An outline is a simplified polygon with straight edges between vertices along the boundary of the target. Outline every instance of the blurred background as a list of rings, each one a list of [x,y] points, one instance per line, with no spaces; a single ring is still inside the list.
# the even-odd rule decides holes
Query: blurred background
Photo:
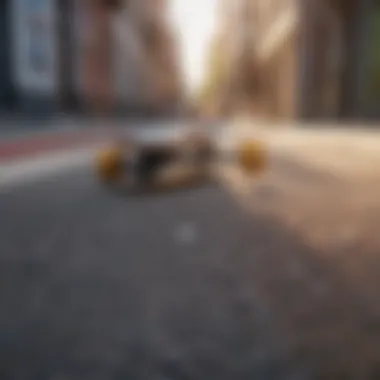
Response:
[[[380,169],[380,0],[0,0],[0,380],[151,380],[248,380],[367,380],[380,379],[380,274],[379,199]],[[211,142],[221,153],[236,154],[242,141],[255,138],[268,155],[266,169],[248,176],[231,161],[212,168],[213,181],[189,188],[135,197],[107,190],[95,174],[95,158],[103,147],[120,140],[120,133],[143,131],[148,138],[166,141],[175,131],[211,125]]]
[[[162,1],[23,1],[2,1],[1,86],[1,107],[6,115],[21,113],[27,115],[53,115],[62,114],[85,115],[89,113],[113,115],[131,115],[148,113],[175,114],[183,107],[181,79],[178,67],[179,63],[176,53],[176,42],[167,22],[167,3]]]
[[[242,112],[271,118],[312,119],[372,118],[378,116],[379,88],[378,25],[378,5],[376,1],[304,0],[264,0],[211,1],[188,3],[181,1],[64,0],[48,1],[4,0],[1,6],[2,27],[0,85],[0,107],[4,115],[51,115],[64,114],[77,115],[100,114],[109,116],[156,115],[184,116],[195,109],[197,113],[225,116]],[[194,76],[194,70],[202,71],[202,75]]]
[[[230,113],[243,109],[247,112],[271,118],[321,120],[377,117],[379,97],[377,76],[379,68],[377,47],[378,31],[378,10],[379,4],[375,1],[322,1],[306,0],[302,1],[284,0],[236,0],[238,1],[219,1],[219,14],[216,35],[213,40],[208,79],[202,94],[205,104],[219,112],[224,111]]]

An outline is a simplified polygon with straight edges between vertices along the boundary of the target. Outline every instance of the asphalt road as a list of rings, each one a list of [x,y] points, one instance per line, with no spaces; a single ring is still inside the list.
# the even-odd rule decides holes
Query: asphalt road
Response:
[[[97,184],[90,169],[76,169],[21,186],[0,194],[0,306],[0,376],[1,380],[190,379],[377,379],[379,331],[375,316],[361,297],[350,288],[331,262],[326,262],[295,234],[268,217],[246,211],[222,186],[211,184],[186,191],[135,198],[110,194]],[[324,285],[327,281],[331,287],[327,295]]]

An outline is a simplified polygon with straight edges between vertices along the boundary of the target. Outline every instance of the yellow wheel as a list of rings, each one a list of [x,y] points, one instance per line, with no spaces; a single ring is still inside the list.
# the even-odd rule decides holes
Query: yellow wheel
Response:
[[[268,161],[268,155],[263,143],[259,141],[255,140],[248,140],[242,144],[239,148],[238,153],[238,160],[239,164],[243,170],[249,173],[261,172],[266,168]]]
[[[97,159],[97,171],[99,176],[101,180],[108,183],[117,181],[122,177],[123,171],[123,155],[121,151],[117,148],[110,148],[102,151],[98,154]]]

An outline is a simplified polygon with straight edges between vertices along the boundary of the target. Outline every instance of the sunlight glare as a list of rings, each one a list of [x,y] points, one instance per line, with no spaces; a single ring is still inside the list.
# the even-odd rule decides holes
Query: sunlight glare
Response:
[[[181,62],[184,78],[184,83],[190,93],[195,92],[202,82],[204,74],[209,44],[215,27],[217,7],[217,0],[170,0],[170,13],[169,17],[172,22],[179,39]]]

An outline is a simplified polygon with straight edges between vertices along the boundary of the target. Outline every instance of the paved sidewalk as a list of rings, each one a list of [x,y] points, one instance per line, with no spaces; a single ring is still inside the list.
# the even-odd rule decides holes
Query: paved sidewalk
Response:
[[[256,212],[260,211],[279,221],[295,231],[311,246],[336,252],[343,252],[347,250],[358,253],[367,250],[379,252],[380,242],[377,232],[377,226],[380,215],[380,202],[378,192],[380,184],[380,174],[378,170],[380,163],[380,131],[356,128],[336,128],[332,129],[299,129],[260,131],[259,136],[268,148],[270,159],[267,171],[251,178],[244,177],[236,168],[231,168],[225,176],[229,186],[242,202],[244,206]],[[257,136],[253,131],[243,135]]]
[[[281,125],[265,124],[261,120],[245,119],[238,119],[231,122],[230,134],[236,136],[235,141],[253,137],[261,140],[267,145],[270,152],[282,155],[314,168],[331,172],[332,174],[349,175],[352,170],[362,173],[369,170],[373,172],[375,165],[379,165],[380,155],[380,125],[378,129],[368,124],[340,124],[336,123],[312,124],[285,124]]]

